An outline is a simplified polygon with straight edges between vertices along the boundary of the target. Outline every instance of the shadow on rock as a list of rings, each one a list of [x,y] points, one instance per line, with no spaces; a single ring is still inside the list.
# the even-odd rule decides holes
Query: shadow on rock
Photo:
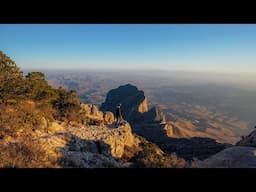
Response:
[[[69,142],[60,150],[63,152],[63,156],[60,161],[60,163],[63,167],[68,168],[118,168],[123,166],[111,155],[111,149],[109,145],[101,141],[89,140],[85,140],[78,137],[74,135],[72,135]]]

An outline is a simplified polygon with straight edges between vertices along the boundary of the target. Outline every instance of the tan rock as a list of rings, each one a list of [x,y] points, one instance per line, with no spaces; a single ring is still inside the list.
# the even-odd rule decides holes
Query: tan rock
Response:
[[[138,111],[141,113],[147,112],[148,110],[148,106],[147,99],[145,96],[145,99],[139,104]]]
[[[111,146],[111,152],[114,157],[122,157],[122,156],[124,152],[124,147],[126,146],[130,146],[134,145],[134,138],[132,134],[130,125],[127,122],[127,124],[121,127],[112,130],[115,135],[116,136],[112,137],[111,134],[105,139],[102,140]]]
[[[168,137],[173,137],[174,133],[173,134],[173,129],[172,125],[170,125],[166,124],[164,128],[165,131],[166,129],[166,133]]]
[[[103,112],[99,111],[97,107],[98,106],[86,104],[81,104],[81,108],[80,113],[83,115],[84,119],[84,124],[87,125],[91,125],[89,124],[96,125],[101,126],[101,128],[104,124]]]
[[[114,128],[110,129],[106,127],[93,126],[76,129],[77,128],[69,127],[68,129],[72,135],[74,135],[82,140],[91,141],[99,141],[104,143],[108,145],[110,149],[112,156],[120,158],[123,155],[125,146],[131,146],[135,144],[134,137],[131,130],[129,123],[126,123],[126,124],[117,128]]]
[[[108,112],[104,112],[103,119],[104,117],[104,124],[108,124],[107,125],[114,123],[115,119],[114,114],[112,112],[106,111]]]
[[[79,126],[79,123],[75,121],[71,121],[70,120],[69,125],[74,126]]]
[[[87,114],[91,114],[91,105],[85,104],[81,104],[80,108],[81,107],[80,113],[82,113],[86,115]]]
[[[45,117],[43,117],[41,118],[40,129],[46,129],[48,127],[48,123]]]
[[[48,127],[48,131],[52,132],[50,133],[64,132],[65,130],[63,126],[55,122],[52,122],[50,126]]]

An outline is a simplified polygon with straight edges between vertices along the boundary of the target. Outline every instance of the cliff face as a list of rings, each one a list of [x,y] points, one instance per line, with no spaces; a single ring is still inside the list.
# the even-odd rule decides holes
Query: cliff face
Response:
[[[148,110],[147,100],[145,96],[143,91],[138,90],[135,86],[129,84],[119,87],[108,92],[105,102],[101,106],[101,110],[106,110],[115,113],[115,108],[118,103],[122,103],[122,112],[124,119],[128,121],[131,125],[133,132],[145,138],[151,142],[156,143],[164,152],[169,153],[175,152],[181,156],[188,159],[195,157],[202,159],[206,158],[226,148],[226,144],[218,144],[215,140],[206,138],[200,138],[206,136],[203,134],[193,135],[199,138],[188,139],[178,139],[181,137],[194,137],[185,131],[178,132],[183,129],[178,129],[175,127],[166,123],[166,119],[165,116],[159,107],[155,106]]]
[[[115,128],[104,126],[105,127],[93,126],[76,126],[68,125],[65,123],[51,122],[46,130],[47,131],[38,130],[28,135],[21,135],[15,139],[10,137],[4,137],[0,144],[1,154],[6,145],[6,150],[13,150],[13,147],[20,146],[19,149],[29,150],[31,154],[30,158],[25,165],[24,163],[19,166],[19,162],[12,164],[12,166],[19,167],[28,167],[32,168],[45,167],[74,167],[93,168],[116,167],[124,167],[125,165],[121,163],[118,159],[122,157],[124,153],[125,147],[132,147],[138,145],[138,139],[135,139],[131,131],[130,125],[128,123],[122,126]],[[18,158],[27,158],[22,154],[16,154]]]
[[[147,112],[148,110],[148,106],[147,99],[145,96],[145,99],[141,102],[143,103],[139,104],[138,111],[141,113]]]
[[[100,127],[96,126],[82,127],[79,128],[69,127],[67,129],[71,134],[83,140],[92,141],[96,142],[100,141],[108,145],[112,156],[115,157],[122,157],[124,151],[124,147],[126,146],[131,147],[136,144],[131,129],[130,125],[127,122],[126,124],[117,128]]]
[[[115,114],[116,107],[120,102],[122,105],[122,112],[123,118],[129,122],[130,123],[132,123],[136,121],[141,121],[142,117],[142,114],[148,110],[147,101],[143,91],[138,90],[137,87],[136,87],[132,85],[128,84],[119,87],[108,92],[105,102],[101,104],[100,110],[103,111],[110,111]]]
[[[165,136],[173,138],[185,138],[202,137],[206,137],[211,138],[223,144],[228,143],[234,144],[238,141],[239,137],[230,129],[225,127],[223,128],[219,125],[212,121],[208,122],[203,118],[199,121],[194,121],[193,118],[189,119],[180,118],[178,115],[175,120],[170,120],[166,123],[166,118],[162,111],[159,107],[155,106],[150,109],[148,109],[147,99],[142,91],[132,85],[128,84],[119,87],[115,89],[110,90],[105,101],[101,106],[101,110],[106,111],[110,111],[115,113],[115,108],[118,103],[122,103],[122,112],[124,119],[128,121],[131,125],[134,132],[145,137],[149,139],[150,135],[144,135],[154,127],[160,132],[155,136],[157,137],[165,131]],[[203,124],[204,128],[203,129],[199,128],[199,124]],[[163,123],[166,126],[162,126]]]
[[[127,120],[132,126],[132,128],[138,124],[150,123],[151,124],[155,123],[158,124],[165,123],[165,117],[164,115],[159,108],[155,107],[151,108],[153,109],[148,110],[148,106],[147,99],[145,96],[143,91],[139,90],[134,86],[130,84],[128,84],[119,87],[110,91],[107,95],[105,102],[101,105],[100,109],[103,111],[110,111],[114,113],[115,113],[115,109],[118,104],[121,103],[122,105],[122,114],[125,120]]]

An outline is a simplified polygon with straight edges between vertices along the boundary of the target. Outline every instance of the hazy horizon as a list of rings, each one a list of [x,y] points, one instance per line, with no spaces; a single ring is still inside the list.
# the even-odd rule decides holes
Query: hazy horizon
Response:
[[[231,86],[238,87],[244,89],[250,90],[256,88],[256,84],[255,73],[251,72],[252,73],[242,73],[208,72],[200,72],[180,70],[157,70],[153,71],[145,70],[124,70],[118,69],[114,70],[108,69],[109,70],[99,69],[73,69],[69,70],[65,69],[25,69],[21,71],[23,71],[25,75],[29,72],[38,71],[43,72],[47,74],[78,74],[83,75],[89,74],[93,75],[98,74],[102,74],[112,76],[118,76],[124,78],[126,78],[128,82],[136,77],[137,78],[148,78],[155,79],[156,82],[161,79],[167,82],[173,82],[185,85],[207,85],[205,84],[216,85]]]
[[[160,70],[169,71],[178,71],[224,73],[245,74],[256,73],[255,57],[256,47],[256,25],[250,24],[0,24],[0,36],[1,50],[12,58],[22,70],[32,69],[37,70],[45,69],[52,70],[69,70],[73,69],[78,70],[135,70],[139,71],[143,70],[152,71]]]

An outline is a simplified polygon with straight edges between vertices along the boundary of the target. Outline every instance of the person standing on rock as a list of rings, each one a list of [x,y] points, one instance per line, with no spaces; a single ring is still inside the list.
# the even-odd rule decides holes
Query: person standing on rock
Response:
[[[121,112],[121,103],[117,105],[116,110],[116,116],[117,120],[116,121],[116,125],[117,127],[123,123],[123,120]]]

